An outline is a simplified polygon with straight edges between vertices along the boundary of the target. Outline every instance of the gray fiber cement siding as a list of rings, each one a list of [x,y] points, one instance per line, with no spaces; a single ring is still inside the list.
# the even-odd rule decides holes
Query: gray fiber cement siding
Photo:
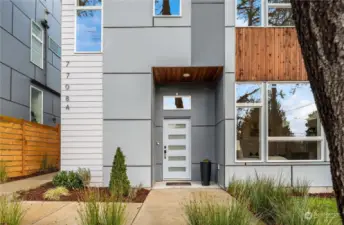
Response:
[[[35,0],[0,0],[0,47],[1,51],[0,58],[0,115],[3,115],[30,120],[30,85],[34,86],[43,91],[44,100],[43,119],[44,124],[55,126],[52,118],[56,118],[56,122],[60,124],[60,98],[58,93],[60,92],[60,58],[48,48],[47,61],[48,61],[47,74],[45,75],[43,70],[35,65],[30,60],[31,36],[31,20],[38,22],[44,18],[46,8],[49,12],[48,21],[49,25],[48,34],[51,37],[60,45],[61,33],[60,35],[61,25],[61,4],[60,0],[51,0],[47,1]],[[39,85],[34,84],[36,81]]]

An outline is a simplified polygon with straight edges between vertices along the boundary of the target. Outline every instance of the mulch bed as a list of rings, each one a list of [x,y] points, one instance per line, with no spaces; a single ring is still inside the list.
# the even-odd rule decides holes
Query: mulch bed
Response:
[[[85,193],[88,192],[99,192],[101,200],[102,199],[109,199],[111,196],[109,189],[106,187],[90,187],[86,189],[70,189],[69,192],[69,196],[61,196],[59,201],[84,201],[85,199]],[[20,200],[21,199],[27,201],[50,201],[43,198],[43,194],[49,189],[54,188],[56,187],[51,183],[53,182],[49,182],[36,188],[25,191],[22,191],[18,192]],[[120,200],[124,202],[143,203],[148,195],[150,191],[142,188],[137,190],[136,195],[134,198],[126,198]]]
[[[23,176],[13,177],[8,178],[6,182],[4,183],[8,183],[9,182],[21,180],[33,177],[47,174],[55,172],[57,172],[60,170],[56,169],[49,169],[51,170],[43,171],[39,171],[32,174]]]
[[[335,194],[332,192],[328,193],[309,193],[308,196],[310,197],[325,198],[335,198]],[[302,195],[298,195],[294,194],[291,196],[298,197],[303,197]]]

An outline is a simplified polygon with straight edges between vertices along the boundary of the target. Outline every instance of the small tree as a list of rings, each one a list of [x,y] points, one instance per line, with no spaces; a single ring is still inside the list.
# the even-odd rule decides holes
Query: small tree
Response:
[[[109,187],[112,194],[119,197],[123,196],[127,196],[129,193],[130,187],[130,183],[128,179],[126,171],[125,158],[120,148],[118,147],[115,154],[112,168],[111,172],[110,179]]]

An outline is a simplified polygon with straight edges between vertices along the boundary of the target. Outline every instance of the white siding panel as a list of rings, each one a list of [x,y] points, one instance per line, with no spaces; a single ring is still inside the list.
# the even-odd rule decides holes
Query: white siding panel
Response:
[[[61,127],[61,131],[98,131],[102,131],[103,129],[102,125],[91,125],[87,124],[89,125],[63,125],[65,126]],[[62,133],[61,135],[63,135],[63,132]]]
[[[79,160],[80,158],[80,154],[76,154],[64,153],[61,157],[62,160]],[[84,152],[83,157],[85,159],[102,159],[102,154],[85,154]]]
[[[62,139],[61,147],[66,148],[89,148],[87,147],[94,148],[102,148],[103,144],[98,142],[86,142],[88,143],[82,142],[64,142]],[[82,157],[82,154],[81,155]]]
[[[67,105],[70,105],[70,108],[74,107],[76,108],[80,108],[97,107],[102,107],[102,102],[73,102],[73,104],[69,104],[69,102],[62,101],[61,103],[62,107],[62,108],[66,108]]]
[[[82,54],[74,52],[75,32],[75,0],[62,0],[61,39],[62,37],[61,68],[62,73],[61,78],[61,170],[76,170],[79,168],[90,168],[92,177],[91,182],[92,185],[99,185],[103,184],[103,105],[103,90],[102,75],[103,71],[102,64],[103,58],[102,54]]]
[[[70,75],[67,79],[67,76],[66,79],[63,79],[62,84],[62,85],[69,84],[69,85],[76,84],[102,84],[102,79],[73,79]]]
[[[91,96],[101,96],[103,94],[102,91],[103,90],[76,90],[74,91],[65,91],[64,96],[67,95],[82,96],[86,95]]]
[[[79,154],[77,155],[81,154],[85,155],[86,154],[102,154],[102,149],[100,148],[70,148],[64,147],[66,148],[62,148],[61,151],[62,155],[67,154]]]
[[[67,75],[68,75],[68,79],[102,79],[102,74],[100,73],[69,73],[69,75],[66,73],[62,73],[61,75],[63,79],[67,79]]]
[[[60,135],[63,137],[76,137],[83,136],[81,137],[92,136],[102,136],[102,132],[101,130],[97,131],[90,130],[92,131],[65,131]]]
[[[81,61],[85,62],[91,62],[102,61],[102,56],[100,55],[92,54],[88,55],[82,54],[83,55],[74,54],[74,55],[63,57],[62,60],[64,62],[77,62]],[[84,63],[86,64],[88,63]]]

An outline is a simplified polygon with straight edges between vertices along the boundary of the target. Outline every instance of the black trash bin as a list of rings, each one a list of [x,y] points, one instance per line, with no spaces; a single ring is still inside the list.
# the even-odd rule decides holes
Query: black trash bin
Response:
[[[204,161],[200,162],[201,175],[201,182],[203,186],[208,186],[210,185],[211,173],[211,161],[207,160],[202,160]]]

